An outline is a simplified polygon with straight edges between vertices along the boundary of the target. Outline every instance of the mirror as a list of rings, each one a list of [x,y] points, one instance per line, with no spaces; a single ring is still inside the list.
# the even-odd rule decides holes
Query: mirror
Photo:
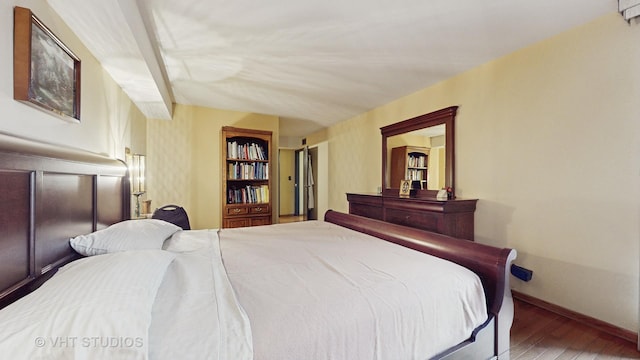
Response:
[[[454,106],[389,125],[381,128],[382,138],[382,194],[390,196],[398,196],[400,183],[404,179],[410,179],[412,186],[411,196],[420,198],[429,197],[435,198],[437,191],[446,187],[451,187],[455,192],[454,175],[455,164],[454,149],[454,121],[458,106]]]

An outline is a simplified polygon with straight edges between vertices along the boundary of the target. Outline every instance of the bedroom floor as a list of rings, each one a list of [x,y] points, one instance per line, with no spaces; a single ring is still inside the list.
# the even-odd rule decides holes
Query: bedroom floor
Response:
[[[547,360],[574,359],[578,360],[629,359],[640,359],[640,353],[636,349],[636,344],[607,334],[572,320],[516,299],[515,300],[515,317],[511,332],[511,360],[523,360],[528,359]]]
[[[304,221],[304,217],[300,215],[301,216],[293,215],[283,215],[279,217],[279,223],[284,223],[297,222]]]

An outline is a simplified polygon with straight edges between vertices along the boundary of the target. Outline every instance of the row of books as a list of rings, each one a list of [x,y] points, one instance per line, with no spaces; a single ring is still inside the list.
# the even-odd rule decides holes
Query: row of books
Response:
[[[424,155],[420,156],[410,155],[408,157],[408,167],[426,167],[426,161],[427,157]]]
[[[228,198],[227,200],[228,204],[241,204],[264,203],[269,203],[269,185],[264,185],[254,186],[248,185],[241,188],[228,188]]]
[[[253,160],[268,160],[264,147],[260,144],[252,143],[238,144],[237,141],[227,141],[227,157],[232,159]]]
[[[427,180],[426,175],[426,171],[422,170],[410,169],[407,170],[407,175],[406,179],[411,180]]]
[[[261,180],[268,180],[269,176],[269,163],[255,162],[237,162],[233,163],[228,163],[228,179],[236,180],[241,179],[252,180],[256,179]]]

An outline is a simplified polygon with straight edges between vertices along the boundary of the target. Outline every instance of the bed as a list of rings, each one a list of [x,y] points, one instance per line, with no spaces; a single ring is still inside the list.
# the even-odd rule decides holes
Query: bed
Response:
[[[0,310],[0,353],[27,358],[125,358],[144,359],[199,358],[222,359],[370,359],[427,358],[450,359],[508,359],[509,332],[514,313],[507,272],[517,253],[511,249],[502,249],[348,214],[328,210],[323,221],[234,229],[184,231],[158,220],[129,220],[129,187],[126,168],[121,162],[99,155],[4,136],[0,138],[0,198],[4,208],[0,216],[0,305],[6,308]]]

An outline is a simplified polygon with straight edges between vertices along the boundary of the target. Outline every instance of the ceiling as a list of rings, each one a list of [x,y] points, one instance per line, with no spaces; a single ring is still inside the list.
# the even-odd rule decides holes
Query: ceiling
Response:
[[[617,10],[616,0],[310,0],[179,0],[47,0],[50,4],[148,118],[171,119],[173,103],[276,115],[281,118],[280,136],[301,136],[350,118],[521,48]]]

